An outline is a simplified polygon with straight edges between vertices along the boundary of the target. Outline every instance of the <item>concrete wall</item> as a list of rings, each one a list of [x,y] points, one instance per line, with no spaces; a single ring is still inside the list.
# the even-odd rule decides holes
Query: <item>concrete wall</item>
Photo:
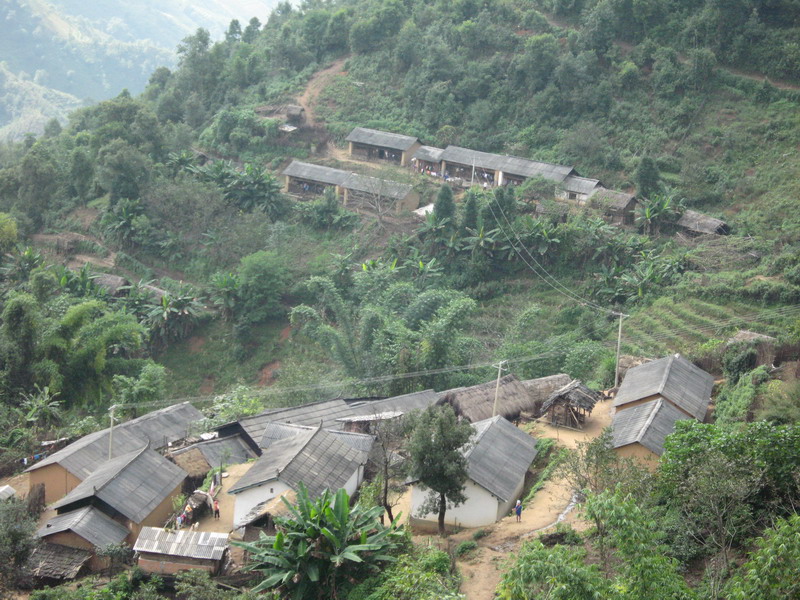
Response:
[[[28,473],[29,477],[29,484],[31,489],[38,484],[44,484],[45,488],[45,503],[50,504],[59,500],[76,487],[82,481],[58,464],[51,464]]]
[[[250,488],[235,494],[234,515],[233,519],[234,527],[257,505],[273,498],[290,489],[286,484],[277,480],[273,480],[262,485]]]
[[[472,528],[485,526],[495,523],[497,519],[509,513],[505,508],[506,503],[501,503],[499,499],[480,486],[468,479],[465,486],[464,493],[467,498],[465,503],[457,507],[448,507],[445,516],[445,524],[453,526]],[[438,521],[438,516],[435,512],[419,516],[419,509],[427,497],[429,491],[423,491],[419,485],[413,485],[412,489],[410,517],[414,517],[414,521],[427,521],[435,526]],[[515,503],[515,498],[511,503]]]
[[[217,573],[220,565],[220,561],[213,561],[209,559],[196,559],[185,557],[178,557],[147,553],[140,553],[137,563],[140,568],[146,572],[162,575],[173,575],[185,571],[195,569],[209,572],[212,575]]]

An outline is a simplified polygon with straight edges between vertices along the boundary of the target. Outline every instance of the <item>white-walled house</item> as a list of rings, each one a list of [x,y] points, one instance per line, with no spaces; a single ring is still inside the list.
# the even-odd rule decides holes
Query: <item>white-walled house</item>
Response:
[[[465,455],[468,463],[468,477],[464,490],[467,501],[456,507],[448,506],[445,516],[446,525],[471,528],[489,525],[508,515],[522,492],[526,474],[537,453],[536,440],[500,416],[473,423],[475,434],[466,447]],[[438,517],[436,513],[418,514],[429,493],[415,482],[412,487],[410,523],[417,526],[436,525]]]
[[[317,496],[325,489],[336,490],[343,488],[352,496],[364,478],[364,469],[370,449],[358,449],[342,440],[342,436],[320,428],[297,428],[294,435],[274,442],[228,492],[235,496],[234,513],[234,528],[242,527],[250,521],[249,517],[257,507],[290,490],[297,491],[301,482],[305,485],[312,499]]]

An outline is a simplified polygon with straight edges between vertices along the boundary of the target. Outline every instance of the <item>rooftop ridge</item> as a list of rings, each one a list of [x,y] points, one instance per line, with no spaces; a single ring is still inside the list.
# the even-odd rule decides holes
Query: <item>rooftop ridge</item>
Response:
[[[320,421],[320,424],[316,427],[314,431],[303,443],[300,447],[297,452],[295,452],[291,459],[285,464],[283,468],[277,468],[277,475],[280,475],[282,471],[283,471],[290,466],[305,449],[313,438],[317,436],[322,429],[322,421]]]
[[[645,434],[651,425],[656,416],[661,409],[664,403],[663,399],[658,399],[648,418],[641,428],[637,435],[636,442],[641,442]]]
[[[131,458],[124,463],[114,474],[98,487],[93,485],[94,493],[96,494],[103,489],[116,478],[129,466],[147,450],[149,449],[149,440],[148,443],[139,450],[134,453],[131,453]],[[116,458],[121,458],[126,455],[123,455]]]

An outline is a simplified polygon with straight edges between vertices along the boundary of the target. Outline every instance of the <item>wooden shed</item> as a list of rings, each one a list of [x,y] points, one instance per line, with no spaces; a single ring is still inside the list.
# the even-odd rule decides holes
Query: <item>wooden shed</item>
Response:
[[[729,227],[724,221],[693,210],[686,210],[677,222],[678,226],[683,228],[694,234],[706,234],[727,235],[729,232]]]
[[[586,419],[591,413],[596,403],[602,399],[602,395],[590,389],[578,380],[573,380],[567,385],[552,393],[542,405],[542,413],[547,415],[548,422],[555,426],[562,426],[577,429],[582,429]]]
[[[349,152],[352,157],[370,160],[382,160],[399,164],[405,166],[409,165],[413,155],[421,146],[419,139],[415,137],[360,127],[355,127],[346,139],[349,145]]]
[[[582,177],[575,175],[568,175],[560,185],[561,189],[558,195],[563,199],[583,205],[587,199],[595,192],[600,189],[605,189],[600,180]]]
[[[635,212],[637,201],[636,195],[625,192],[600,188],[595,191],[589,198],[589,205],[602,213],[604,219],[612,224],[619,225],[633,225],[635,220]]]
[[[88,550],[57,544],[41,543],[34,549],[24,567],[25,575],[33,579],[39,584],[56,585],[74,579],[88,570],[87,565],[94,554]]]
[[[99,287],[107,291],[110,296],[117,297],[124,295],[125,290],[123,288],[128,285],[128,281],[123,277],[111,274],[101,274],[93,277],[94,283]]]
[[[228,533],[201,532],[185,529],[177,530],[152,527],[143,527],[133,547],[138,556],[138,565],[144,572],[161,575],[172,575],[192,569],[207,571],[211,576],[221,573],[228,548]]]

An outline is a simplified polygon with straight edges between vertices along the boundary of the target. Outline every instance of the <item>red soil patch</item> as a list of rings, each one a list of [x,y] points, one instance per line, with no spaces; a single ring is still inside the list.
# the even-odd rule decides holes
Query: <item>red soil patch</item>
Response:
[[[201,351],[204,346],[206,342],[206,338],[199,336],[194,336],[188,339],[188,349],[190,353],[195,354]]]
[[[279,335],[279,341],[281,342],[285,342],[289,337],[291,333],[291,325],[287,325],[286,327],[282,329]]]
[[[200,395],[210,395],[214,392],[215,384],[215,376],[206,376],[203,381],[198,390]]]
[[[281,365],[280,361],[273,361],[261,368],[259,372],[259,377],[257,382],[257,386],[262,387],[268,386],[272,384],[274,380],[274,373],[279,369]]]

